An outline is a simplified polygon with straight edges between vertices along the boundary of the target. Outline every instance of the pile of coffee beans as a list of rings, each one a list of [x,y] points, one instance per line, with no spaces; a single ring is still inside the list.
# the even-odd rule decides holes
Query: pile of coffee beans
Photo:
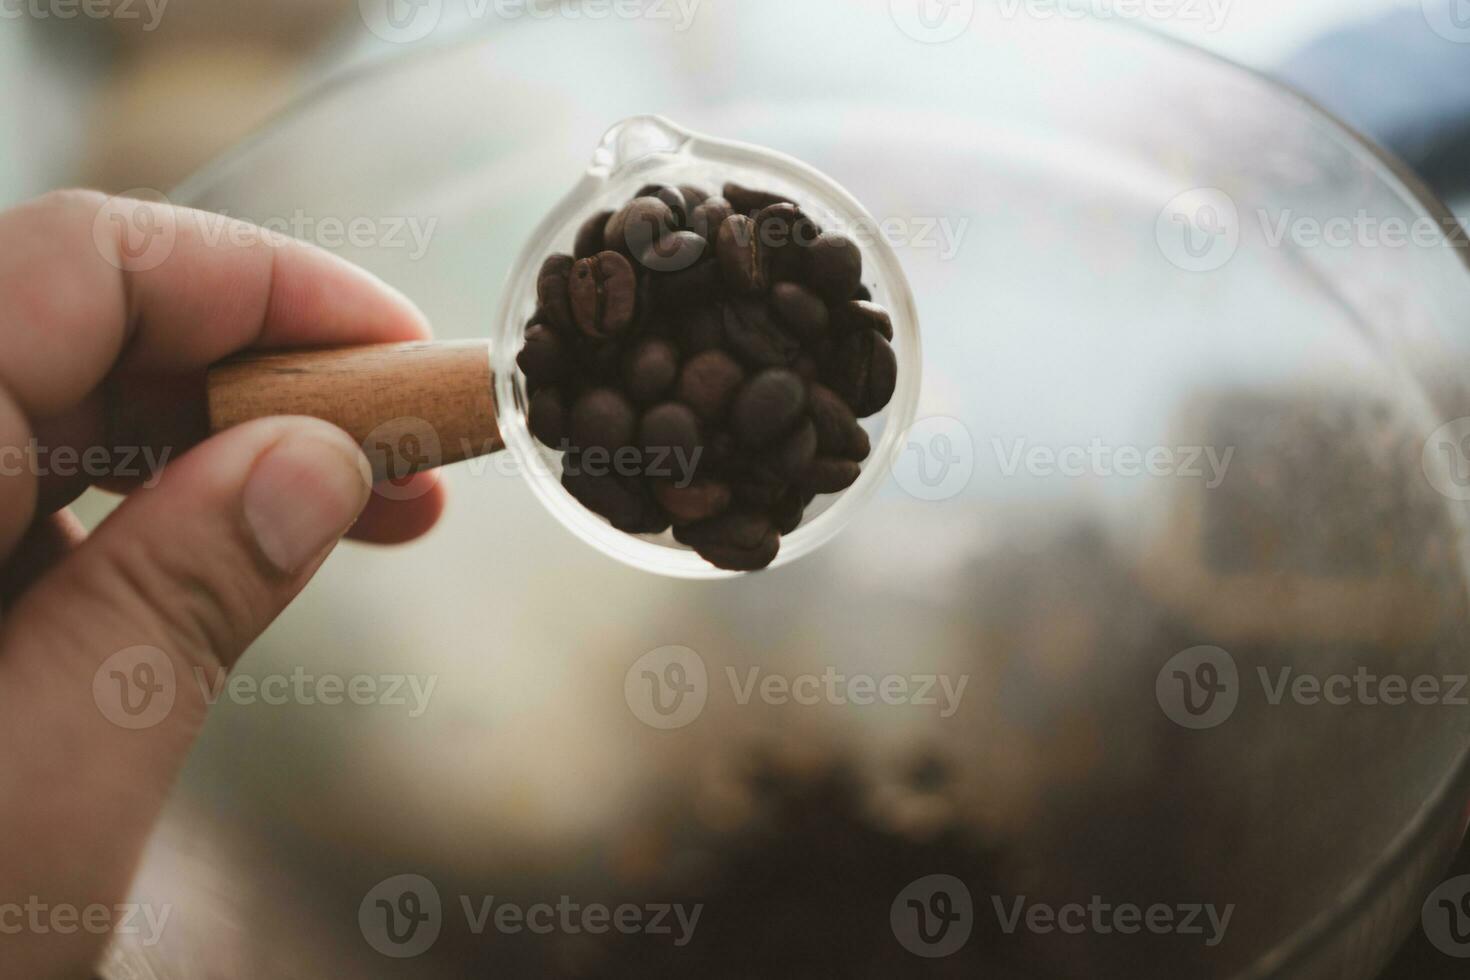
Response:
[[[529,321],[518,361],[528,383],[530,429],[541,443],[564,454],[563,485],[583,504],[626,533],[655,534],[667,531],[717,567],[739,571],[765,568],[776,557],[781,535],[796,529],[814,496],[842,492],[856,480],[871,444],[858,419],[880,412],[894,395],[897,371],[890,317],[862,283],[861,251],[849,238],[823,230],[786,197],[730,184],[717,197],[691,186],[646,185],[621,209],[592,215],[578,231],[573,254],[546,258],[538,276],[538,307]]]

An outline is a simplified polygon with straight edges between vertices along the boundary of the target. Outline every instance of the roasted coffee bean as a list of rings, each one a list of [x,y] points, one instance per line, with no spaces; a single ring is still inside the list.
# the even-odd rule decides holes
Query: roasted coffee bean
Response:
[[[815,239],[814,227],[794,204],[780,202],[760,210],[755,217],[757,239],[767,256],[767,275],[770,283],[797,281],[803,277],[804,265],[804,251]]]
[[[568,407],[563,393],[558,387],[546,387],[537,392],[530,400],[528,423],[533,436],[545,446],[558,450],[565,449],[568,436]]]
[[[838,341],[834,350],[830,381],[831,387],[846,401],[858,417],[867,417],[881,410],[890,401],[896,386],[897,363],[893,350],[876,331],[866,329],[843,335]]]
[[[837,493],[846,490],[856,481],[862,471],[858,463],[850,460],[827,457],[818,457],[806,469],[797,481],[797,485],[805,489],[821,494]]]
[[[570,438],[578,449],[601,449],[610,453],[632,444],[635,434],[637,416],[632,406],[623,395],[610,388],[595,388],[582,395],[573,406],[570,418]]]
[[[738,213],[750,215],[770,205],[786,202],[786,198],[779,194],[748,188],[733,182],[729,182],[724,185],[722,196],[727,199]]]
[[[584,465],[574,455],[564,462],[562,485],[584,506],[608,520],[613,526],[628,533],[657,533],[667,527],[667,522],[647,491],[636,479],[615,474],[589,462]]]
[[[559,381],[566,371],[567,363],[563,342],[556,332],[546,324],[536,323],[526,330],[524,345],[517,358],[517,364],[525,374],[530,385],[535,389]]]
[[[763,464],[744,461],[733,465],[727,478],[737,502],[749,509],[766,510],[773,506],[790,488],[789,482]]]
[[[678,231],[667,235],[652,243],[638,255],[639,263],[648,270],[660,273],[674,273],[690,269],[702,258],[708,247],[707,240],[692,231]]]
[[[689,482],[687,486],[680,486],[677,482],[660,480],[654,484],[655,497],[663,511],[675,527],[685,526],[718,517],[729,509],[732,501],[730,486],[718,480],[701,478]]]
[[[820,236],[808,251],[808,281],[819,294],[830,303],[842,302],[852,296],[861,284],[862,258],[860,250],[851,240],[839,234],[829,232]]]
[[[541,315],[555,328],[564,333],[575,329],[575,323],[571,310],[569,294],[569,281],[574,262],[571,256],[558,254],[547,257],[538,274],[537,295]]]
[[[618,336],[625,331],[632,322],[636,305],[637,281],[632,267],[626,258],[616,252],[604,251],[588,258],[579,260],[573,266],[569,286],[570,306],[577,326],[586,336],[602,339]]]
[[[679,361],[677,352],[671,343],[659,337],[649,336],[638,340],[628,351],[623,360],[622,380],[624,390],[635,403],[644,404],[652,403],[666,394],[677,379],[679,372]]]
[[[649,277],[651,304],[666,315],[676,315],[709,303],[719,296],[722,284],[718,263],[714,261],[700,261],[688,269]]]
[[[716,251],[725,284],[736,293],[760,293],[768,286],[768,252],[757,241],[755,220],[742,214],[734,214],[722,224],[717,235]]]
[[[712,243],[716,241],[720,229],[726,220],[735,213],[731,203],[721,197],[712,197],[694,208],[691,214],[689,225],[690,229]]]
[[[762,447],[768,445],[791,430],[801,416],[806,406],[806,389],[800,378],[789,369],[771,368],[760,372],[745,383],[736,395],[731,411],[731,425],[736,436],[747,447]]]
[[[852,444],[855,430],[860,429],[856,416],[848,404],[835,392],[822,384],[811,384],[808,393],[808,412],[814,424],[818,440],[818,452],[824,456],[846,456],[848,447]]]
[[[679,190],[683,194],[686,204],[692,211],[711,197],[708,192],[703,189],[693,185],[679,185]]]
[[[576,259],[586,258],[605,250],[604,240],[606,225],[613,215],[613,211],[602,211],[588,218],[580,228],[576,236],[573,255]]]
[[[795,338],[786,333],[777,323],[765,302],[755,298],[740,298],[726,302],[723,320],[725,343],[741,359],[754,367],[775,367],[789,365],[799,352],[799,345]]]
[[[871,453],[871,441],[867,431],[860,426],[854,428],[852,438],[843,455],[854,461],[859,462],[866,460]]]
[[[686,197],[679,188],[668,185],[653,184],[647,185],[639,191],[636,197],[652,197],[658,199],[668,206],[678,227],[686,226],[691,205],[687,202]]]
[[[615,386],[619,383],[622,370],[622,355],[619,346],[612,342],[595,341],[581,336],[577,342],[575,364],[576,371],[579,375],[584,387]]]
[[[737,391],[745,378],[745,372],[735,360],[722,350],[715,349],[696,354],[686,362],[680,374],[675,391],[678,400],[691,408],[701,420],[710,423],[723,419]]]
[[[812,343],[825,336],[829,328],[829,314],[827,306],[817,294],[802,286],[791,282],[781,282],[771,288],[771,305],[781,322],[797,337],[805,343]]]
[[[873,301],[873,295],[870,289],[865,285],[860,285],[851,297],[852,300],[867,301]]]
[[[644,414],[639,427],[639,446],[664,467],[672,469],[675,464],[693,465],[702,446],[699,421],[692,410],[686,405],[676,402],[665,402],[650,409]],[[676,475],[671,472],[652,475],[671,476]]]
[[[891,318],[887,310],[869,301],[860,301],[854,300],[836,307],[832,311],[832,326],[837,333],[847,333],[865,329],[872,329],[878,333],[887,341],[892,341],[894,336]]]
[[[716,518],[674,530],[676,538],[694,549],[708,561],[720,568],[736,571],[751,571],[766,567],[774,560],[779,548],[779,536],[769,518],[764,514],[752,512],[732,512]]]
[[[781,439],[770,456],[770,465],[777,474],[791,481],[799,479],[816,457],[818,440],[816,430],[810,419],[802,419],[791,433]]]
[[[706,307],[694,309],[682,314],[678,314],[680,327],[676,330],[676,335],[680,340],[685,355],[690,356],[721,347],[725,344],[725,333],[722,309],[714,309]]]
[[[780,535],[786,535],[795,531],[801,524],[807,504],[806,495],[794,486],[786,492],[770,509],[770,517]]]
[[[656,197],[638,197],[631,201],[609,219],[604,231],[604,243],[606,248],[620,253],[628,257],[638,256],[652,243],[678,229],[679,223],[668,204]]]
[[[803,352],[796,357],[792,364],[792,368],[804,382],[813,382],[820,378],[820,366],[817,360],[810,354]]]

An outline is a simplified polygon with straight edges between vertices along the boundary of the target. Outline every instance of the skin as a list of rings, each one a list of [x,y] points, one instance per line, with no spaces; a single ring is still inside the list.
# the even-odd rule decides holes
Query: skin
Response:
[[[0,905],[36,900],[51,908],[123,904],[147,837],[205,719],[207,705],[197,684],[178,683],[175,703],[161,722],[134,731],[108,719],[93,688],[111,656],[138,646],[160,651],[179,678],[230,667],[313,576],[342,534],[378,544],[407,541],[429,530],[444,506],[436,477],[422,474],[411,500],[371,494],[361,452],[346,434],[317,419],[277,418],[254,422],[175,450],[157,483],[40,475],[33,466],[0,477],[0,746]],[[102,387],[145,376],[154,398],[196,388],[205,368],[234,352],[254,348],[415,340],[429,336],[427,321],[405,298],[365,273],[323,251],[240,225],[224,236],[194,212],[109,199],[89,192],[61,192],[0,215],[0,446],[106,446]],[[0,972],[19,977],[89,977],[108,937],[84,930],[0,929]],[[128,496],[89,537],[66,508],[92,481]],[[167,258],[130,256],[123,225],[132,218],[167,221],[177,234]],[[124,224],[98,219],[106,210],[123,215]]]

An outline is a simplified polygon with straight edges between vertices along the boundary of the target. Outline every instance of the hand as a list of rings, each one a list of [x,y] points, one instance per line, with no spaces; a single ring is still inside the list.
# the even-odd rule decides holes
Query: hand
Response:
[[[100,707],[94,680],[106,689],[109,657],[139,648],[181,678],[228,668],[304,586],[343,534],[383,543],[411,539],[431,527],[443,506],[435,477],[424,474],[410,501],[371,495],[365,458],[347,434],[317,419],[281,418],[256,421],[190,446],[173,444],[166,469],[141,482],[96,469],[129,458],[136,447],[108,446],[103,395],[198,390],[205,367],[243,348],[414,340],[428,336],[428,324],[407,300],[373,278],[320,250],[236,225],[231,235],[191,212],[67,191],[0,215],[0,959],[4,975],[30,978],[88,976],[108,937],[78,925],[90,906],[110,910],[124,901],[143,846],[205,716],[206,704],[198,685],[178,682],[167,718],[146,728],[116,725]],[[131,493],[89,538],[65,508],[90,482]],[[166,257],[132,254],[124,226],[161,220],[175,231]],[[91,475],[57,476],[61,459],[90,459]],[[71,930],[55,929],[57,909],[70,916]],[[59,465],[37,466],[36,446]],[[159,417],[186,415],[184,400]],[[124,222],[98,220],[104,206]],[[78,457],[55,455],[57,447],[71,447]]]

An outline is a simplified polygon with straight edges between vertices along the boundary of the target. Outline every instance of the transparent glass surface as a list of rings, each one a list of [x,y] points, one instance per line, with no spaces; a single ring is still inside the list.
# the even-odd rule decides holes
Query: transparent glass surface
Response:
[[[887,1],[706,4],[687,33],[645,21],[530,21],[337,84],[178,192],[187,202],[262,221],[293,214],[433,221],[428,248],[340,247],[419,301],[444,337],[492,336],[515,257],[584,166],[588,149],[615,120],[655,111],[701,132],[775,148],[828,174],[884,221],[923,322],[922,391],[892,469],[828,544],[778,570],[712,582],[653,576],[592,548],[543,507],[509,455],[455,467],[446,523],[422,544],[394,552],[347,546],[239,668],[242,674],[434,677],[427,705],[268,703],[223,697],[143,865],[136,897],[174,907],[161,943],[120,942],[113,976],[144,964],[156,977],[720,976],[1371,977],[1406,930],[1464,826],[1466,725],[1462,708],[1309,701],[1279,683],[1357,673],[1439,678],[1467,672],[1463,476],[1439,427],[1468,414],[1470,274],[1455,248],[1313,244],[1278,227],[1345,216],[1438,221],[1440,212],[1388,164],[1302,99],[1209,56],[1111,22],[1025,19],[982,3],[968,29],[941,44],[891,17]],[[1188,936],[1026,934],[999,941],[992,898],[1234,905],[1228,935],[1214,947]],[[473,930],[463,909],[490,895],[512,902],[705,903],[694,940]],[[889,911],[910,881],[947,873],[969,885],[976,930],[951,957],[925,961],[899,942]],[[443,907],[437,941],[409,960],[374,947],[373,888],[404,872],[432,881]],[[1179,724],[1180,674],[1202,683],[1200,646],[1224,651],[1235,671],[1237,704],[1209,728]],[[671,720],[652,706],[674,646],[699,707]],[[865,697],[851,678],[908,682],[903,699]]]

